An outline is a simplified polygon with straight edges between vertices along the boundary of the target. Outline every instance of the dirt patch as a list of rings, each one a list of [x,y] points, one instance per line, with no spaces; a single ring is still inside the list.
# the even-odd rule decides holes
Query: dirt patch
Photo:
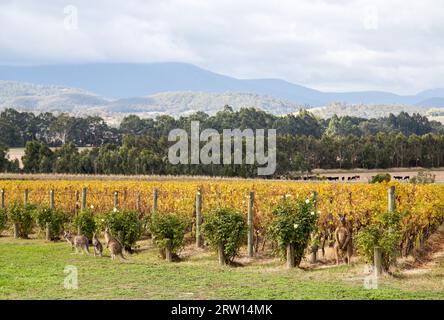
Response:
[[[77,174],[25,174],[3,173],[0,176],[0,180],[87,180],[110,181],[172,181],[183,180],[204,181],[208,180],[215,181],[265,181],[269,182],[276,181],[287,181],[292,183],[296,180],[291,180],[269,179],[265,180],[259,179],[246,179],[238,177],[223,177],[201,176],[181,176],[159,175],[99,175]],[[312,175],[316,175],[328,177],[338,177],[340,182],[367,182],[371,180],[371,177],[379,173],[389,173],[393,176],[409,177],[411,178],[418,175],[419,172],[425,170],[435,175],[435,182],[444,182],[444,168],[435,168],[431,170],[419,167],[417,168],[401,168],[373,169],[369,170],[363,169],[343,170],[345,169],[314,169]],[[21,159],[22,151],[18,149],[9,152],[10,159]],[[348,180],[348,178],[359,176],[359,178]],[[308,181],[298,180],[297,182],[303,183]],[[409,182],[406,178],[403,182]],[[317,182],[315,180],[308,182]]]
[[[426,242],[424,246],[421,250],[417,250],[413,253],[413,257],[404,261],[405,270],[402,272],[405,274],[419,274],[426,273],[435,267],[436,267],[440,260],[444,259],[444,222],[437,230],[434,234],[432,234]]]
[[[432,170],[429,170],[425,168],[417,167],[419,168],[399,168],[377,169],[373,169],[369,170],[361,169],[347,170],[333,169],[325,170],[321,169],[317,169],[313,170],[313,174],[318,174],[321,176],[338,177],[340,182],[348,182],[348,178],[354,177],[355,176],[360,177],[351,182],[366,182],[370,181],[373,176],[379,173],[389,173],[392,177],[397,176],[402,177],[404,182],[408,182],[409,179],[417,176],[419,172],[424,171],[430,172],[435,175],[435,182],[444,182],[444,168],[436,168]],[[407,177],[408,179],[403,179]]]

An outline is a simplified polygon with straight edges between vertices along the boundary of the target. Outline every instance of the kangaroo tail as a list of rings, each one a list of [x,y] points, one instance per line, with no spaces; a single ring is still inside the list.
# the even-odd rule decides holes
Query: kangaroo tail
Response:
[[[127,260],[128,259],[124,256],[122,252],[121,251],[120,256],[123,260]]]

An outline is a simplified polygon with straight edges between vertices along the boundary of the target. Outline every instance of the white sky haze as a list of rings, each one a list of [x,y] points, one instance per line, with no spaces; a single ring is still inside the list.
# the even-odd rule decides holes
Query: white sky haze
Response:
[[[0,64],[37,64],[115,62],[144,63],[174,61],[191,63],[216,72],[240,78],[279,78],[295,83],[323,90],[347,91],[358,90],[382,90],[405,94],[413,94],[424,89],[444,87],[444,2],[440,0],[411,1],[307,0],[254,1],[186,0],[155,1],[137,0],[74,0],[70,1],[56,0],[0,0]]]

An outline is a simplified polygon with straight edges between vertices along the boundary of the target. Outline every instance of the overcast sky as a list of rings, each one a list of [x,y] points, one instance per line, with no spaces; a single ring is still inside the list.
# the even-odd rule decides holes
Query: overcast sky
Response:
[[[277,78],[323,90],[349,90],[376,89],[407,94],[430,88],[444,87],[444,2],[440,0],[403,1],[307,0],[300,1],[290,0],[273,1],[247,0],[173,0],[169,1],[125,0],[71,0],[0,0],[0,64],[42,64],[98,62],[130,62],[135,63],[169,61],[187,62],[220,73],[241,78]]]

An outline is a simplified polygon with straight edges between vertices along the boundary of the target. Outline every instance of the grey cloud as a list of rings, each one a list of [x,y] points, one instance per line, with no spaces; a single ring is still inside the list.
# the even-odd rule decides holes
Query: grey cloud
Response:
[[[179,61],[193,63],[214,71],[244,78],[273,77],[321,89],[338,90],[356,90],[371,89],[390,90],[401,93],[412,93],[428,88],[442,86],[444,58],[444,28],[442,23],[444,4],[439,0],[413,1],[354,0],[342,1],[282,1],[186,0],[152,1],[134,0],[98,0],[93,2],[84,0],[58,1],[3,0],[0,5],[0,63],[6,64],[100,62],[138,62]],[[63,28],[63,7],[69,4],[77,6],[79,14],[79,30],[68,31]]]

